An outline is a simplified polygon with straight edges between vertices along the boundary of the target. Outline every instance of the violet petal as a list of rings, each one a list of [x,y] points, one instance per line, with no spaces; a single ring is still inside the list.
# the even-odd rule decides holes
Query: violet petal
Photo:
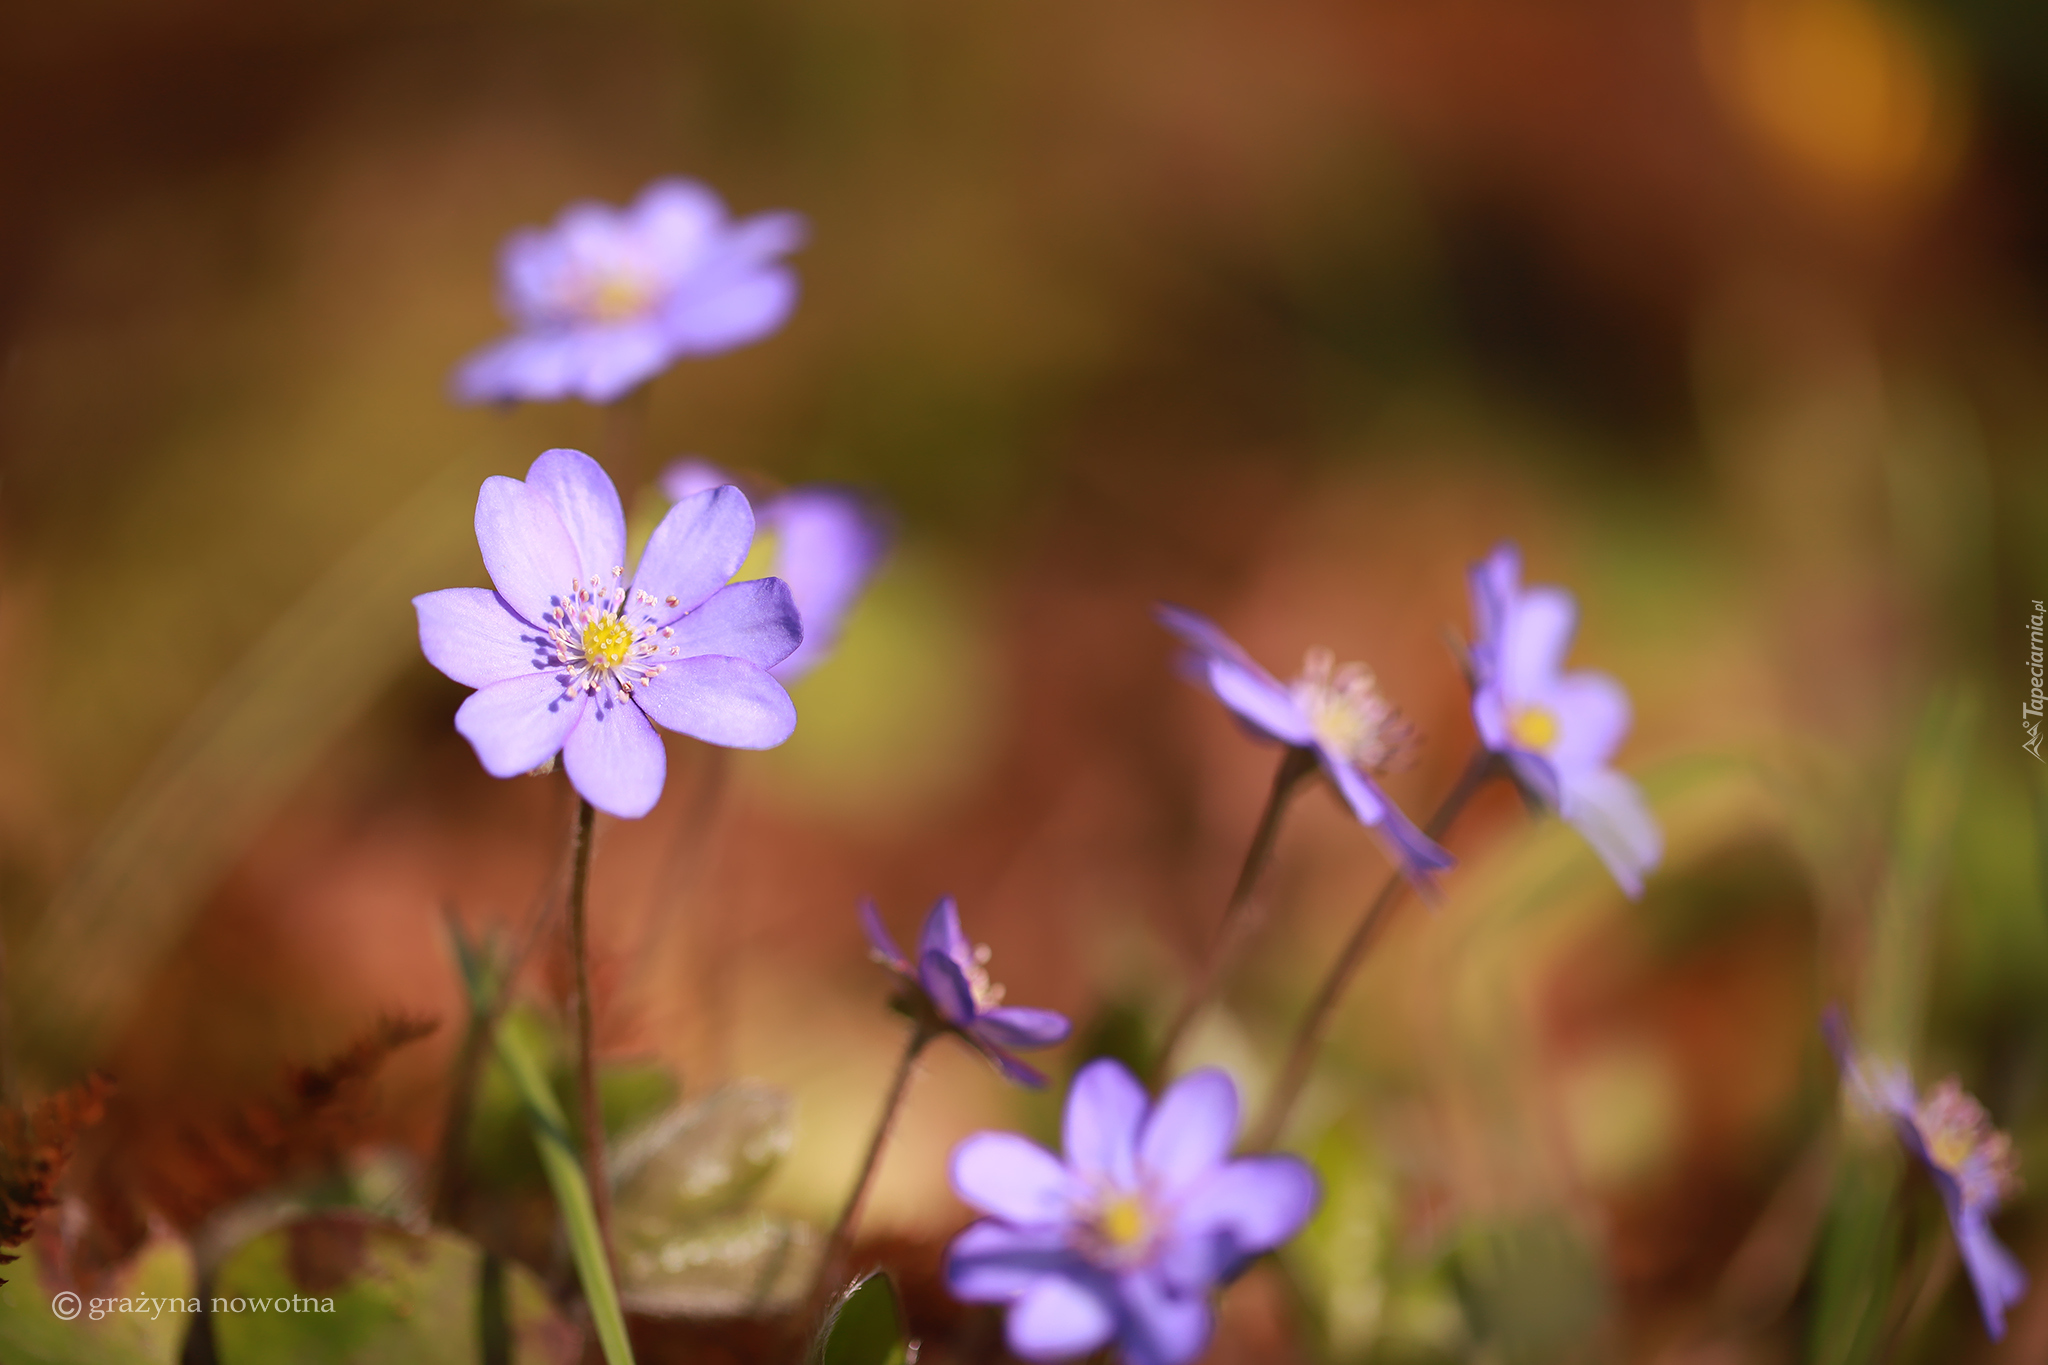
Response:
[[[593,698],[569,734],[563,748],[564,765],[573,787],[596,808],[617,817],[635,819],[645,816],[658,801],[665,781],[666,750],[650,722],[629,699]]]
[[[566,694],[560,677],[550,673],[531,673],[485,686],[471,695],[455,712],[455,728],[472,744],[484,769],[495,777],[508,778],[527,773],[557,754],[584,708],[585,697]]]
[[[484,563],[498,592],[519,615],[535,624],[542,623],[555,599],[567,596],[582,572],[575,546],[548,499],[519,480],[495,475],[485,480],[480,490],[475,517],[475,531]]]
[[[957,962],[946,954],[935,951],[924,951],[918,963],[918,975],[921,986],[946,1023],[962,1027],[974,1021],[975,1003],[970,985]]]
[[[677,649],[682,657],[717,655],[743,659],[765,671],[789,656],[803,638],[803,628],[797,609],[784,582],[774,577],[725,585],[669,627],[673,634],[659,641],[662,657]]]
[[[544,633],[518,616],[495,591],[477,588],[453,588],[422,594],[414,598],[422,651],[431,664],[456,682],[476,688],[532,672],[553,659]]]
[[[1607,768],[1592,771],[1566,775],[1561,794],[1560,813],[1587,840],[1622,890],[1632,899],[1641,895],[1645,875],[1657,865],[1662,855],[1662,832],[1635,782]]]
[[[1116,1314],[1099,1289],[1088,1283],[1061,1276],[1039,1277],[1010,1307],[1006,1322],[1006,1338],[1012,1351],[1030,1361],[1060,1361],[1086,1354],[1108,1343],[1116,1327]]]
[[[994,1043],[1004,1047],[1029,1050],[1051,1047],[1065,1040],[1071,1032],[1071,1022],[1056,1011],[1027,1007],[1001,1006],[980,1014],[978,1029]]]
[[[1062,1226],[1068,1221],[1074,1190],[1068,1170],[1057,1158],[1021,1136],[1003,1132],[981,1132],[962,1141],[953,1152],[949,1171],[954,1189],[962,1200],[981,1212],[1020,1226]]]
[[[1104,1179],[1123,1189],[1136,1184],[1136,1143],[1148,1105],[1146,1093],[1129,1070],[1113,1059],[1103,1058],[1088,1063],[1075,1076],[1068,1095],[1063,1124],[1063,1145],[1069,1165],[1081,1176]]]
[[[632,586],[663,601],[674,596],[676,603],[656,613],[658,620],[671,621],[702,603],[729,581],[745,558],[754,534],[754,515],[745,497],[735,487],[724,486],[688,497],[672,507],[654,531],[642,556]]]
[[[1180,1295],[1157,1274],[1139,1271],[1122,1276],[1117,1287],[1124,1307],[1120,1344],[1125,1365],[1186,1365],[1202,1354],[1213,1332],[1213,1314],[1205,1295]]]
[[[572,449],[552,449],[542,454],[530,467],[525,482],[549,501],[577,549],[583,581],[623,586],[623,578],[615,579],[613,571],[626,565],[626,526],[622,506],[613,482],[598,463],[588,455]]]
[[[921,931],[918,950],[921,955],[936,952],[944,955],[963,968],[972,961],[972,946],[961,927],[955,897],[945,896],[938,900],[929,914]]]
[[[705,656],[668,661],[662,674],[637,688],[633,698],[651,719],[666,728],[724,747],[759,749],[772,748],[788,739],[796,724],[795,708],[786,691],[769,674],[744,660],[722,656]]]
[[[910,969],[908,962],[888,931],[880,916],[878,908],[872,898],[863,898],[858,907],[861,924],[871,946],[887,965],[899,972],[908,973]]]
[[[1137,1161],[1143,1180],[1171,1196],[1202,1178],[1227,1158],[1239,1123],[1238,1093],[1229,1075],[1214,1067],[1197,1070],[1173,1082],[1147,1116],[1138,1140]]]
[[[976,1303],[1007,1302],[1019,1297],[1037,1280],[1051,1273],[1085,1279],[1089,1270],[1068,1244],[1069,1231],[1065,1223],[1021,1227],[998,1221],[983,1221],[972,1224],[954,1239],[948,1249],[944,1269],[948,1290],[959,1300]]]

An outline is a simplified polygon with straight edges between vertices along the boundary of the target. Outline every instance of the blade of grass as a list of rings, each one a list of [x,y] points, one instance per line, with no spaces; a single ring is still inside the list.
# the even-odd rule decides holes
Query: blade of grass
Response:
[[[537,1063],[514,1029],[499,1029],[497,1039],[498,1052],[527,1109],[545,1172],[558,1204],[571,1253],[607,1365],[633,1365],[633,1358],[611,1269],[598,1230],[595,1208],[564,1116]]]

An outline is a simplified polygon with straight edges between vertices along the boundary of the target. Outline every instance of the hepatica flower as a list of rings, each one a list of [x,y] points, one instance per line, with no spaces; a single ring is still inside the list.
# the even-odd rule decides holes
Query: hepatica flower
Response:
[[[1064,1119],[1064,1160],[1013,1133],[987,1132],[968,1137],[952,1153],[951,1178],[959,1197],[988,1217],[960,1233],[947,1252],[945,1274],[950,1291],[963,1301],[1007,1304],[1008,1344],[1026,1360],[1048,1361],[1080,1356],[1115,1341],[1128,1365],[1182,1365],[1202,1354],[1212,1331],[1211,1291],[1238,1275],[1251,1259],[1289,1240],[1312,1215],[1320,1194],[1308,1165],[1289,1155],[1229,1159],[1239,1120],[1236,1086],[1218,1069],[1197,1070],[1175,1083],[1154,1107],[1130,1071],[1106,1058],[1083,1067],[1070,1089]]]
[[[500,259],[500,304],[517,329],[515,334],[477,353],[460,365],[454,380],[457,395],[466,402],[573,399],[602,404],[621,397],[683,356],[719,353],[759,339],[781,326],[796,301],[796,278],[779,259],[800,245],[805,232],[801,217],[780,211],[731,222],[717,194],[697,182],[674,178],[656,181],[627,209],[586,202],[566,208],[552,229],[522,229],[507,240]]]
[[[1830,1008],[1823,1020],[1824,1031],[1841,1069],[1852,1101],[1864,1111],[1887,1118],[1905,1151],[1924,1166],[1938,1188],[1990,1338],[1997,1340],[2003,1336],[2005,1312],[2027,1289],[2028,1277],[1991,1230],[1990,1220],[2006,1197],[2018,1190],[2016,1161],[2008,1137],[1993,1128],[1984,1109],[1950,1077],[1922,1097],[1903,1068],[1871,1060],[1856,1050],[1838,1009]]]
[[[870,498],[851,488],[815,482],[758,501],[756,511],[759,530],[773,543],[765,568],[787,584],[803,621],[804,640],[797,650],[771,671],[784,683],[793,683],[828,656],[837,643],[849,614],[890,546],[889,526]],[[685,460],[672,463],[661,475],[662,490],[676,502],[710,487],[733,482],[721,469],[700,460]]]
[[[1054,1011],[1003,1004],[1004,987],[991,983],[987,969],[989,948],[971,944],[962,930],[955,901],[951,896],[940,899],[926,918],[915,959],[907,958],[890,936],[873,902],[864,900],[859,912],[876,960],[896,974],[901,984],[900,1006],[927,1027],[958,1033],[1012,1080],[1035,1088],[1046,1084],[1043,1075],[1014,1056],[1014,1051],[1043,1049],[1060,1043],[1070,1034],[1070,1021]]]
[[[1302,674],[1288,684],[1279,682],[1209,620],[1191,611],[1163,604],[1155,608],[1157,619],[1191,649],[1187,665],[1194,676],[1259,737],[1310,751],[1358,820],[1383,836],[1398,866],[1425,893],[1433,889],[1432,873],[1450,867],[1453,858],[1413,824],[1379,789],[1371,774],[1384,771],[1404,753],[1413,733],[1377,688],[1371,673],[1358,663],[1337,667],[1329,650],[1310,650]]]
[[[1520,556],[1513,544],[1503,544],[1469,571],[1469,586],[1476,634],[1470,650],[1473,719],[1484,744],[1503,758],[1524,790],[1558,813],[1582,834],[1629,897],[1639,896],[1645,875],[1662,857],[1662,835],[1636,784],[1607,765],[1629,729],[1631,714],[1627,692],[1611,677],[1590,671],[1564,672],[1564,660],[1576,623],[1576,603],[1569,593],[1552,585],[1524,589],[1520,584]]]
[[[429,661],[455,681],[477,689],[459,708],[454,722],[492,776],[510,777],[536,769],[560,753],[572,784],[595,808],[636,819],[652,809],[665,783],[665,751],[652,723],[723,747],[768,748],[787,740],[797,721],[789,695],[767,671],[788,656],[802,639],[799,618],[786,586],[775,578],[728,584],[749,550],[755,519],[745,497],[733,486],[706,490],[674,506],[652,534],[635,573],[627,575],[625,519],[613,483],[596,462],[579,451],[544,452],[522,480],[492,476],[480,490],[474,525],[494,590],[456,587],[415,597],[422,649]]]

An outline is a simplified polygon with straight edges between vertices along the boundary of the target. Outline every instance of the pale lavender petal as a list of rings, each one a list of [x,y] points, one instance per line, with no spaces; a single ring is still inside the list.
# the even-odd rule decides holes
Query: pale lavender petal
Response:
[[[1079,1175],[1105,1179],[1119,1188],[1132,1188],[1136,1180],[1136,1144],[1149,1102],[1146,1093],[1132,1073],[1113,1059],[1103,1058],[1089,1063],[1076,1074],[1068,1094],[1063,1125],[1063,1146],[1068,1163]]]
[[[1540,701],[1550,708],[1558,723],[1558,739],[1543,755],[1561,772],[1604,767],[1629,731],[1631,712],[1629,696],[1619,683],[1605,674],[1589,671],[1566,674]]]
[[[553,673],[531,673],[482,687],[463,702],[455,714],[455,729],[472,743],[485,770],[495,777],[506,778],[528,773],[558,753],[585,706],[584,696],[566,694],[562,679]]]
[[[1032,1089],[1043,1089],[1048,1083],[1048,1079],[1042,1072],[1018,1058],[1005,1048],[986,1037],[978,1019],[963,1031],[963,1037],[1001,1073],[1008,1081]]]
[[[687,457],[673,462],[664,468],[658,480],[662,493],[672,503],[681,501],[695,494],[736,482],[729,474],[717,465],[695,457]]]
[[[859,914],[864,932],[873,949],[888,966],[900,972],[909,972],[909,964],[881,919],[878,908],[871,898],[863,898],[859,904]]]
[[[1276,1248],[1298,1233],[1314,1213],[1320,1197],[1319,1184],[1310,1166],[1290,1154],[1241,1158],[1215,1170],[1190,1192],[1180,1208],[1174,1231],[1193,1239],[1215,1239],[1213,1245],[1221,1248],[1213,1277],[1226,1277],[1245,1259]]]
[[[668,661],[661,675],[639,686],[634,698],[650,718],[664,727],[725,748],[770,749],[788,739],[796,724],[796,710],[785,689],[763,670],[743,660],[719,655]]]
[[[1177,1294],[1158,1274],[1140,1271],[1123,1276],[1117,1285],[1124,1309],[1118,1340],[1125,1365],[1186,1365],[1198,1358],[1206,1347],[1213,1329],[1213,1315],[1206,1296]]]
[[[1115,1329],[1116,1313],[1095,1284],[1061,1276],[1044,1276],[1035,1281],[1010,1307],[1006,1323],[1006,1337],[1012,1352],[1030,1361],[1064,1361],[1094,1351],[1109,1341]]]
[[[657,732],[632,701],[594,697],[568,736],[563,751],[564,767],[575,790],[598,809],[620,818],[637,819],[649,813],[659,799],[665,781],[666,750]]]
[[[1472,695],[1472,713],[1475,727],[1486,749],[1497,753],[1506,752],[1514,747],[1506,705],[1500,693],[1497,682],[1482,678]]]
[[[1959,1251],[1975,1292],[1988,1335],[1994,1341],[2002,1340],[2005,1328],[2005,1310],[2024,1296],[2029,1278],[2017,1261],[1996,1238],[1982,1212],[1976,1209],[1951,1207],[1951,1217]]]
[[[1255,672],[1263,671],[1238,643],[1207,617],[1188,609],[1164,602],[1154,604],[1153,613],[1156,620],[1191,649],[1204,656],[1232,660]]]
[[[516,612],[530,622],[541,623],[555,598],[567,596],[582,572],[574,544],[548,499],[519,480],[495,475],[485,480],[480,490],[475,517],[475,530],[484,563],[498,592]]]
[[[525,483],[548,499],[577,549],[583,580],[623,584],[623,578],[614,579],[614,570],[622,570],[626,563],[626,528],[623,510],[614,484],[598,462],[582,452],[570,449],[551,449],[539,457],[529,469]]]
[[[944,1270],[948,1290],[961,1302],[1008,1302],[1022,1295],[1031,1285],[1047,1275],[1059,1275],[1078,1280],[1088,1279],[1090,1271],[1068,1244],[1068,1229],[1063,1223],[1020,1228],[998,1221],[980,1221],[965,1229],[948,1248]]]
[[[1237,1089],[1229,1076],[1218,1068],[1203,1068],[1179,1079],[1163,1094],[1146,1119],[1139,1140],[1137,1158],[1142,1180],[1172,1196],[1213,1171],[1228,1155],[1236,1134],[1239,1118]]]
[[[645,188],[629,212],[632,228],[649,258],[669,263],[671,272],[683,271],[695,266],[708,250],[715,249],[726,218],[726,208],[716,193],[699,182],[677,177],[659,179]]]
[[[1524,592],[1506,617],[1498,659],[1500,689],[1510,707],[1548,691],[1559,677],[1576,623],[1576,605],[1570,594],[1556,587],[1539,587]]]
[[[536,671],[554,662],[545,634],[519,617],[495,591],[476,588],[455,588],[422,594],[414,598],[422,650],[428,661],[454,681],[475,688]]]
[[[1555,811],[1561,805],[1562,789],[1557,769],[1544,757],[1524,750],[1507,749],[1503,756],[1515,780],[1546,809]]]
[[[1455,861],[1450,854],[1426,835],[1354,765],[1319,748],[1318,753],[1323,768],[1357,818],[1380,837],[1392,860],[1427,899],[1438,894],[1432,873],[1449,868]]]
[[[815,485],[797,488],[766,503],[761,511],[761,523],[778,535],[774,572],[788,584],[803,622],[804,643],[774,670],[781,679],[791,681],[822,661],[837,643],[849,613],[886,553],[890,538],[887,522],[865,497],[849,489]]]
[[[943,1019],[956,1026],[965,1026],[974,1020],[976,1011],[971,988],[960,967],[954,959],[941,952],[927,951],[922,953],[918,966],[919,982]]]
[[[1468,570],[1468,588],[1474,625],[1473,658],[1482,678],[1491,677],[1508,615],[1519,593],[1520,557],[1518,548],[1511,542],[1502,542],[1483,560]]]
[[[672,623],[672,634],[660,640],[663,657],[717,655],[743,659],[764,670],[787,658],[803,637],[803,624],[785,583],[776,577],[729,584],[713,593],[701,605]]]
[[[778,329],[794,309],[798,291],[795,275],[784,267],[765,267],[758,270],[690,284],[665,308],[661,324],[674,355],[720,353],[760,339]]]
[[[1289,745],[1307,745],[1314,741],[1313,727],[1289,691],[1261,670],[1252,670],[1228,659],[1212,658],[1206,661],[1206,680],[1211,691],[1231,710],[1261,733]]]
[[[1661,830],[1635,782],[1612,770],[1600,769],[1595,771],[1563,774],[1560,813],[1588,841],[1623,891],[1632,899],[1640,895],[1645,875],[1660,862],[1663,844]]]
[[[632,586],[659,599],[675,598],[675,606],[664,608],[677,616],[698,606],[729,581],[745,559],[753,538],[755,522],[751,507],[736,487],[723,486],[693,495],[674,505],[655,529],[642,556]]]
[[[961,1141],[951,1154],[950,1173],[954,1190],[963,1201],[981,1212],[1020,1226],[1059,1226],[1069,1222],[1074,1183],[1066,1167],[1054,1156],[1019,1135],[1002,1132],[980,1132]]]
[[[1054,1011],[1028,1007],[1002,1006],[981,1014],[977,1028],[998,1046],[1023,1050],[1033,1050],[1054,1046],[1066,1039],[1071,1031],[1071,1022],[1064,1016]]]
[[[973,949],[961,926],[955,899],[949,895],[938,900],[927,917],[920,936],[919,951],[921,955],[936,952],[951,959],[963,967],[972,961]]]
[[[610,403],[659,373],[671,361],[667,339],[648,323],[583,326],[514,336],[478,352],[459,367],[454,382],[457,397],[465,402],[550,401],[573,398],[596,404]]]

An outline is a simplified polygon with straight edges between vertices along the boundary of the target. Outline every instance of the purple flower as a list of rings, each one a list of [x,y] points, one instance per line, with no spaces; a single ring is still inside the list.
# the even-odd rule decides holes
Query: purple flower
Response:
[[[872,900],[861,902],[860,915],[875,958],[898,976],[902,985],[901,1008],[933,1028],[959,1033],[1013,1081],[1038,1088],[1046,1083],[1043,1075],[1014,1056],[1013,1050],[1035,1050],[1053,1046],[1067,1038],[1071,1025],[1064,1016],[1049,1010],[1002,1005],[1004,988],[991,983],[986,968],[991,953],[987,947],[971,945],[962,931],[955,901],[951,896],[939,899],[926,919],[915,962],[905,957],[887,931]]]
[[[757,503],[758,527],[772,539],[773,552],[765,567],[786,582],[803,621],[804,639],[799,648],[772,671],[782,682],[793,683],[823,660],[836,645],[848,614],[889,548],[890,536],[887,522],[868,497],[849,487],[818,483],[798,486]],[[707,487],[732,482],[720,468],[695,459],[674,462],[661,474],[661,487],[668,497],[678,501]]]
[[[619,398],[684,356],[718,353],[760,339],[779,327],[795,304],[796,279],[778,259],[802,244],[805,224],[794,213],[767,213],[731,223],[717,194],[697,182],[674,178],[655,181],[624,211],[588,201],[569,206],[551,230],[525,229],[508,238],[500,259],[500,304],[518,332],[466,359],[455,375],[456,395],[465,402],[574,399],[603,404]]]
[[[1519,550],[1505,542],[1469,571],[1468,579],[1476,634],[1470,650],[1474,722],[1485,746],[1503,758],[1523,789],[1574,826],[1588,842],[1629,897],[1640,896],[1644,877],[1662,856],[1662,835],[1636,784],[1607,765],[1628,730],[1631,717],[1628,695],[1614,679],[1593,671],[1563,672],[1564,658],[1577,622],[1573,596],[1558,587],[1521,588]]]
[[[1288,1154],[1228,1159],[1238,1124],[1238,1096],[1230,1078],[1215,1068],[1196,1071],[1176,1082],[1154,1107],[1130,1071],[1106,1058],[1080,1070],[1069,1093],[1064,1119],[1064,1162],[1014,1133],[986,1132],[969,1137],[953,1150],[951,1173],[956,1193],[988,1218],[967,1228],[949,1247],[944,1271],[950,1291],[964,1301],[1006,1304],[1009,1347],[1027,1360],[1048,1361],[1083,1355],[1115,1339],[1128,1365],[1181,1365],[1202,1354],[1212,1331],[1210,1291],[1237,1276],[1254,1257],[1284,1243],[1308,1221],[1320,1197],[1308,1165]]]
[[[2016,1159],[2007,1136],[1995,1130],[1982,1106],[1949,1077],[1924,1098],[1917,1093],[1908,1073],[1901,1067],[1874,1061],[1857,1052],[1839,1009],[1831,1006],[1823,1018],[1823,1032],[1836,1056],[1852,1100],[1863,1110],[1887,1118],[1906,1151],[1926,1168],[1939,1191],[1990,1337],[1995,1341],[2003,1337],[2005,1310],[2020,1299],[2029,1284],[2025,1272],[1992,1232],[1989,1220],[2006,1197],[2018,1189]]]
[[[1361,824],[1382,834],[1396,863],[1425,894],[1434,892],[1433,872],[1452,866],[1453,858],[1419,829],[1380,790],[1370,774],[1384,771],[1403,755],[1413,733],[1379,691],[1371,673],[1358,663],[1337,667],[1329,650],[1309,650],[1302,675],[1286,685],[1278,681],[1208,619],[1183,608],[1162,604],[1154,608],[1157,619],[1192,650],[1186,664],[1195,677],[1258,736],[1310,751]]]
[[[633,577],[626,575],[626,525],[614,485],[599,465],[584,453],[557,448],[536,459],[524,480],[492,476],[481,487],[475,521],[478,542],[495,590],[456,587],[415,597],[422,650],[431,663],[457,682],[478,689],[457,710],[455,723],[492,776],[509,777],[534,770],[560,752],[572,784],[595,808],[633,819],[651,810],[665,783],[665,750],[650,721],[715,745],[770,748],[789,738],[797,720],[791,698],[768,672],[801,642],[801,623],[786,586],[775,578],[728,584],[751,544],[755,520],[745,497],[733,486],[706,490],[674,506],[653,532]]]

